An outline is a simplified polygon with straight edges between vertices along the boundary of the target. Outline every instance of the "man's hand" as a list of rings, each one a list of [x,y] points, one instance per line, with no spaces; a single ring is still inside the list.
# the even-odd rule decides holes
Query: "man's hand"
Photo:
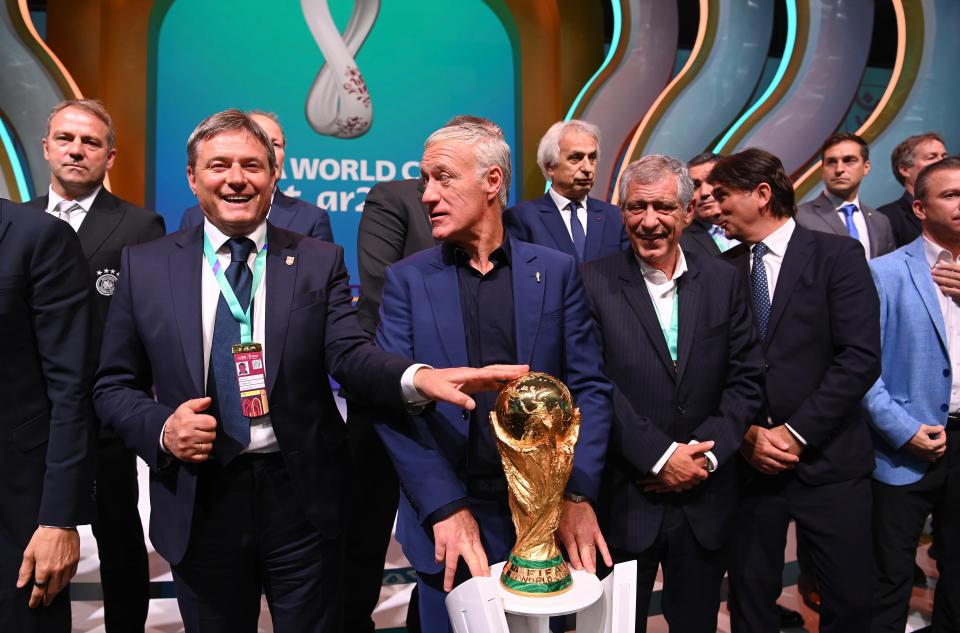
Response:
[[[65,528],[38,527],[25,549],[16,588],[25,588],[32,580],[34,584],[28,605],[34,609],[42,604],[49,606],[55,597],[69,582],[76,573],[79,559],[79,535],[75,529]]]
[[[932,270],[932,276],[934,281],[945,295],[952,298],[955,301],[960,302],[960,264],[952,263],[938,262]]]
[[[929,462],[934,462],[941,458],[945,452],[946,448],[946,436],[943,425],[930,425],[922,424],[917,433],[906,443],[905,447],[919,458]]]
[[[767,429],[753,424],[747,432],[739,450],[742,456],[755,468],[762,473],[770,475],[792,468],[799,462],[799,457],[790,451],[792,444],[781,439],[778,434],[771,433],[772,429]],[[796,440],[784,426],[783,431],[790,435],[794,443]]]
[[[162,439],[163,445],[173,456],[182,461],[189,462],[202,462],[208,459],[216,433],[217,420],[209,415],[200,413],[208,408],[212,402],[210,396],[186,401],[181,404],[167,420],[164,427]]]
[[[613,563],[603,536],[598,525],[595,513],[589,502],[585,501],[577,503],[565,498],[560,521],[556,535],[566,548],[572,567],[577,570],[585,570],[590,573],[596,573],[596,555],[599,550],[607,567],[612,567]]]
[[[413,380],[415,388],[423,397],[431,400],[447,402],[472,411],[476,406],[475,401],[467,395],[483,391],[497,391],[502,386],[502,382],[511,380],[530,370],[528,365],[489,365],[482,368],[460,368],[434,369],[422,367],[415,372]]]
[[[452,590],[459,558],[463,558],[467,565],[472,576],[490,576],[487,558],[480,540],[479,528],[468,508],[461,508],[433,526],[435,545],[435,559],[438,564],[445,563],[444,584],[444,591],[448,592]]]
[[[805,447],[793,433],[788,429],[786,425],[779,425],[768,429],[768,434],[774,441],[775,445],[782,446],[787,446],[787,451],[799,458]]]
[[[714,445],[714,441],[705,441],[693,445],[680,443],[656,476],[641,481],[645,484],[644,490],[648,492],[679,492],[689,490],[704,480],[708,477],[706,452],[710,451]]]

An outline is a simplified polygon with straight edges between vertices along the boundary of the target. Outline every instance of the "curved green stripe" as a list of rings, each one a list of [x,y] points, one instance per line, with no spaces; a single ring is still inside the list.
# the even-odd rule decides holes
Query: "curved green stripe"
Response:
[[[550,583],[525,583],[514,580],[504,575],[501,580],[504,586],[511,590],[519,593],[532,594],[544,594],[555,593],[563,590],[572,585],[572,576],[570,575],[560,580]]]
[[[511,553],[509,557],[509,561],[518,567],[529,569],[546,569],[559,566],[563,563],[562,555],[542,561],[529,560],[516,556]]]

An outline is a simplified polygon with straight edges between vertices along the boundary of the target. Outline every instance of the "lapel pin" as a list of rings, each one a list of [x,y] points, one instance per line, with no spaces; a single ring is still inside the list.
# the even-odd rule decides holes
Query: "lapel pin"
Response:
[[[541,283],[541,273],[536,271],[535,276],[537,283]]]
[[[294,256],[287,256],[285,261],[286,265],[291,266],[294,264],[295,258]]]

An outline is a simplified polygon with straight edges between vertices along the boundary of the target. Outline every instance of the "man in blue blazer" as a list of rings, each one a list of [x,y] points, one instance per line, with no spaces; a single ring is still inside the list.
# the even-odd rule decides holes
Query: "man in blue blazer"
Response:
[[[927,514],[933,513],[939,577],[935,592],[933,631],[955,630],[960,620],[960,548],[953,542],[960,531],[960,498],[953,486],[960,482],[960,377],[960,307],[936,286],[930,273],[940,262],[956,264],[960,251],[960,230],[956,218],[960,212],[960,160],[954,156],[926,167],[916,180],[914,209],[923,226],[922,236],[894,252],[871,262],[871,270],[881,300],[882,375],[863,399],[871,420],[877,464],[872,483],[875,572],[872,632],[901,631],[906,627],[917,543]]]
[[[663,565],[665,579],[661,601],[662,611],[672,631],[715,633],[722,585],[739,497],[736,458],[744,433],[760,409],[762,353],[750,314],[745,281],[728,262],[682,250],[678,243],[685,220],[692,214],[693,183],[683,162],[666,156],[650,155],[628,165],[621,178],[619,198],[632,248],[583,265],[582,274],[601,341],[606,371],[615,385],[613,429],[601,496],[600,519],[615,561],[638,560],[636,632],[642,632],[658,567]]]
[[[151,541],[171,565],[186,631],[246,631],[255,628],[264,587],[275,630],[334,633],[342,630],[342,531],[345,466],[345,431],[326,374],[374,404],[402,408],[404,404],[443,397],[471,409],[474,402],[453,388],[467,378],[466,390],[475,377],[509,378],[519,371],[433,370],[376,349],[367,339],[354,314],[341,247],[271,226],[265,219],[278,172],[268,136],[239,110],[227,110],[203,120],[188,140],[188,178],[206,216],[203,224],[124,251],[120,281],[110,309],[95,391],[95,405],[101,420],[139,454],[151,468]],[[234,344],[260,343],[260,357],[237,359]],[[245,369],[259,369],[261,385],[237,386],[255,378],[237,371],[241,360],[251,360]],[[261,415],[248,417],[245,399],[261,391]]]
[[[861,244],[853,239],[809,230],[795,223],[794,191],[779,159],[765,150],[749,149],[717,162],[708,177],[721,210],[721,223],[728,236],[745,242],[724,253],[750,283],[754,317],[765,354],[762,414],[749,426],[740,450],[746,475],[730,564],[732,629],[734,633],[775,631],[780,623],[776,603],[782,587],[783,556],[789,521],[794,518],[799,533],[808,540],[812,562],[822,594],[820,630],[824,632],[867,631],[870,619],[871,587],[863,579],[871,577],[870,476],[875,464],[860,400],[880,374],[879,305]]]
[[[326,210],[301,199],[285,195],[279,189],[275,188],[268,219],[275,226],[329,242],[334,242],[329,216]],[[286,139],[275,114],[254,110],[247,114],[268,134],[275,154],[278,167],[282,172],[284,162]],[[203,224],[204,214],[199,204],[185,210],[181,219],[180,229]]]
[[[599,127],[577,119],[553,124],[541,140],[538,148],[537,161],[547,181],[552,185],[544,196],[523,202],[507,209],[503,214],[503,225],[518,239],[556,249],[574,257],[581,263],[623,250],[628,244],[617,206],[587,196],[594,183],[599,140]]]
[[[77,525],[89,523],[93,515],[92,490],[97,429],[90,398],[97,348],[97,325],[89,275],[79,239],[66,222],[16,203],[0,199],[0,329],[4,334],[3,361],[0,365],[0,428],[4,441],[0,443],[0,576],[0,631],[65,633],[71,630],[70,596],[66,586],[76,572],[80,553]]]
[[[402,355],[411,354],[436,367],[523,362],[535,371],[546,372],[566,382],[583,417],[559,532],[574,567],[595,571],[596,549],[611,563],[591,503],[597,499],[610,422],[610,387],[602,372],[602,363],[575,260],[566,254],[508,237],[500,220],[510,181],[510,150],[502,138],[482,126],[467,124],[439,129],[427,140],[420,167],[425,184],[423,200],[429,210],[433,236],[444,244],[411,256],[387,269],[376,343],[384,349]],[[423,633],[451,631],[444,604],[446,593],[471,575],[488,575],[488,562],[505,561],[516,538],[508,507],[506,481],[489,422],[496,395],[483,394],[474,413],[453,405],[440,405],[419,415],[386,418],[376,426],[402,481],[397,536],[417,573]]]

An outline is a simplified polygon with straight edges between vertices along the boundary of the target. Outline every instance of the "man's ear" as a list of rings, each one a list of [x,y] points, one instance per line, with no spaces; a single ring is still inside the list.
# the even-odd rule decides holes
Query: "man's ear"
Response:
[[[483,178],[487,193],[487,200],[490,201],[495,200],[504,184],[503,173],[499,166],[491,166],[487,171]]]
[[[187,165],[187,171],[188,183],[192,191],[195,196],[197,195],[196,180],[196,176],[192,166]]]

